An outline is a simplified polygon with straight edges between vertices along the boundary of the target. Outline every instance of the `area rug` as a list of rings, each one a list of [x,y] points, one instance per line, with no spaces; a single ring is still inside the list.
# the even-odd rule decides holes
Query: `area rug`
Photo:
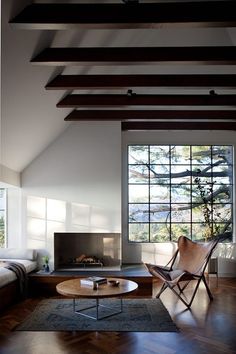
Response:
[[[110,317],[99,320],[90,319],[74,313],[73,308],[73,303],[72,299],[48,299],[40,302],[36,308],[23,323],[16,327],[15,330],[22,331],[99,331],[138,332],[176,332],[178,329],[172,320],[167,310],[159,299],[123,299],[123,312]],[[118,299],[102,299],[101,304],[114,307],[118,310],[120,304]],[[76,306],[78,309],[90,306],[92,300],[83,299],[77,301]],[[95,309],[90,309],[85,313],[94,315]],[[99,307],[99,311],[107,311],[107,308]],[[105,313],[99,312],[99,315],[104,315]]]

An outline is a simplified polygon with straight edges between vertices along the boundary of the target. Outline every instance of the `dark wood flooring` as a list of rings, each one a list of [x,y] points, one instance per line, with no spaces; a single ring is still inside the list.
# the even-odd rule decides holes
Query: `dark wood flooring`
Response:
[[[124,333],[114,332],[18,332],[13,330],[15,326],[23,320],[34,308],[41,298],[32,298],[13,306],[0,315],[0,354],[7,354],[92,354],[151,354],[155,353],[166,354],[203,354],[236,353],[236,278],[219,278],[218,283],[216,277],[211,277],[209,281],[214,298],[210,303],[203,286],[200,288],[193,303],[191,310],[186,310],[183,304],[168,290],[161,297],[173,320],[180,329],[179,333],[138,333],[128,332]],[[155,294],[160,284],[156,283],[153,288]]]

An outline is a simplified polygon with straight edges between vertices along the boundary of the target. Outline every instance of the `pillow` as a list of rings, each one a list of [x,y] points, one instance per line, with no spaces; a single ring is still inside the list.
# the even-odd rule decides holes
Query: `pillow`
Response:
[[[0,248],[0,259],[20,259],[33,260],[31,261],[36,260],[37,255],[37,251],[33,249],[17,248]]]

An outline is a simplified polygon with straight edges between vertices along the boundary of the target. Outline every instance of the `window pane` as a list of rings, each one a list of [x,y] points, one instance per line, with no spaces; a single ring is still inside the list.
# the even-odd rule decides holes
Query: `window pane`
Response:
[[[191,193],[190,195],[191,190],[189,185],[185,185],[181,186],[177,185],[172,185],[171,190],[171,199],[172,203],[178,202],[183,203],[190,203],[191,197]]]
[[[213,230],[220,234],[226,232],[224,231],[228,232],[232,232],[232,224],[230,225],[227,224],[229,223],[217,223],[213,225]]]
[[[224,203],[231,202],[233,201],[232,194],[232,186],[230,185],[214,185],[213,188],[214,197],[214,201],[217,203]]]
[[[212,165],[196,165],[192,164],[192,173],[193,177],[207,177],[211,178],[212,174]]]
[[[5,213],[4,211],[0,211],[0,246],[2,249],[5,245],[5,220],[4,216],[5,218]]]
[[[170,184],[170,169],[169,165],[150,165],[150,183],[153,184]]]
[[[147,224],[130,224],[129,227],[129,239],[130,241],[141,242],[148,242],[149,240],[149,225]]]
[[[191,220],[191,206],[187,204],[172,204],[171,219],[172,222],[190,222]]]
[[[204,213],[206,213],[206,206],[205,208],[204,204],[193,204],[192,209],[192,221],[195,222],[204,222],[205,220]],[[209,210],[209,215],[211,212],[211,206],[209,206],[208,205],[207,210]]]
[[[0,194],[0,210],[5,210],[5,194],[1,192]],[[1,188],[0,190],[1,191]]]
[[[231,178],[227,177],[214,177],[214,180],[215,184],[223,184],[221,185],[225,184],[223,185],[228,184],[232,184],[232,182]]]
[[[204,184],[208,184],[212,182],[212,175],[213,177],[212,171],[212,167],[203,165],[204,166],[194,166],[196,165],[192,166],[192,183],[195,184],[199,184],[197,183]]]
[[[232,171],[231,167],[223,165],[213,166],[213,179],[216,183],[231,184],[233,176],[232,175]],[[217,182],[218,181],[220,182]]]
[[[211,231],[210,229],[209,231],[209,226],[203,223],[195,223],[197,224],[192,224],[192,240],[195,241],[203,241],[207,240],[206,234],[207,235],[209,236],[209,234]]]
[[[208,165],[211,164],[211,146],[192,146],[192,164]]]
[[[134,202],[138,203],[143,202],[148,202],[149,200],[149,189],[148,185],[130,185],[129,188],[129,202]]]
[[[153,242],[166,242],[170,241],[170,224],[168,223],[163,223],[158,224],[154,223],[156,224],[150,224],[150,241]]]
[[[214,163],[220,160],[223,164],[229,165],[230,163],[232,166],[233,161],[232,156],[233,158],[232,146],[224,146],[220,145],[222,146],[214,146],[212,147],[213,163]]]
[[[232,205],[230,204],[214,204],[213,209],[213,216],[214,220],[222,222],[226,220],[227,220],[231,219],[232,211]]]
[[[6,190],[2,188],[0,188],[0,247],[3,248],[6,246]]]
[[[192,202],[195,203],[203,204],[206,203],[210,204],[214,202],[215,202],[215,197],[213,185],[214,184],[210,183],[208,184],[200,184],[192,185]]]
[[[167,221],[170,216],[170,205],[168,204],[150,204],[150,221],[154,222],[163,222]]]
[[[171,146],[171,163],[174,164],[179,164],[183,165],[184,164],[189,165],[190,163],[190,146]]]
[[[170,187],[168,186],[167,186],[154,185],[150,186],[150,202],[167,203],[171,202],[170,201]]]
[[[129,164],[144,164],[149,162],[148,150],[148,146],[137,145],[133,145],[128,147],[128,160]]]
[[[151,145],[150,148],[150,163],[153,164],[169,164],[170,161],[169,146],[159,146]]]
[[[129,222],[148,222],[149,220],[149,204],[130,204],[129,207]]]
[[[182,223],[178,224],[172,223],[171,226],[171,237],[172,241],[177,241],[180,236],[185,236],[189,238],[191,234],[191,225],[188,223]]]
[[[213,179],[215,175],[216,178],[217,177],[226,177],[230,175],[231,171],[231,166],[223,165],[222,164],[220,165],[213,166]]]
[[[174,184],[187,184],[191,183],[191,175],[190,166],[172,165],[171,168],[171,182]]]
[[[129,168],[129,183],[149,183],[149,169],[144,165],[130,165]]]

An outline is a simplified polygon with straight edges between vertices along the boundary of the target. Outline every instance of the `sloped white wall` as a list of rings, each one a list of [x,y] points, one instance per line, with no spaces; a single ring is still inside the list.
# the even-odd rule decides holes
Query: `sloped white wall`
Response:
[[[81,122],[71,124],[60,137],[56,140],[22,172],[22,191],[23,195],[22,212],[24,246],[45,250],[53,257],[53,234],[57,231],[106,232],[121,232],[121,128],[119,123],[92,122],[92,123]]]

